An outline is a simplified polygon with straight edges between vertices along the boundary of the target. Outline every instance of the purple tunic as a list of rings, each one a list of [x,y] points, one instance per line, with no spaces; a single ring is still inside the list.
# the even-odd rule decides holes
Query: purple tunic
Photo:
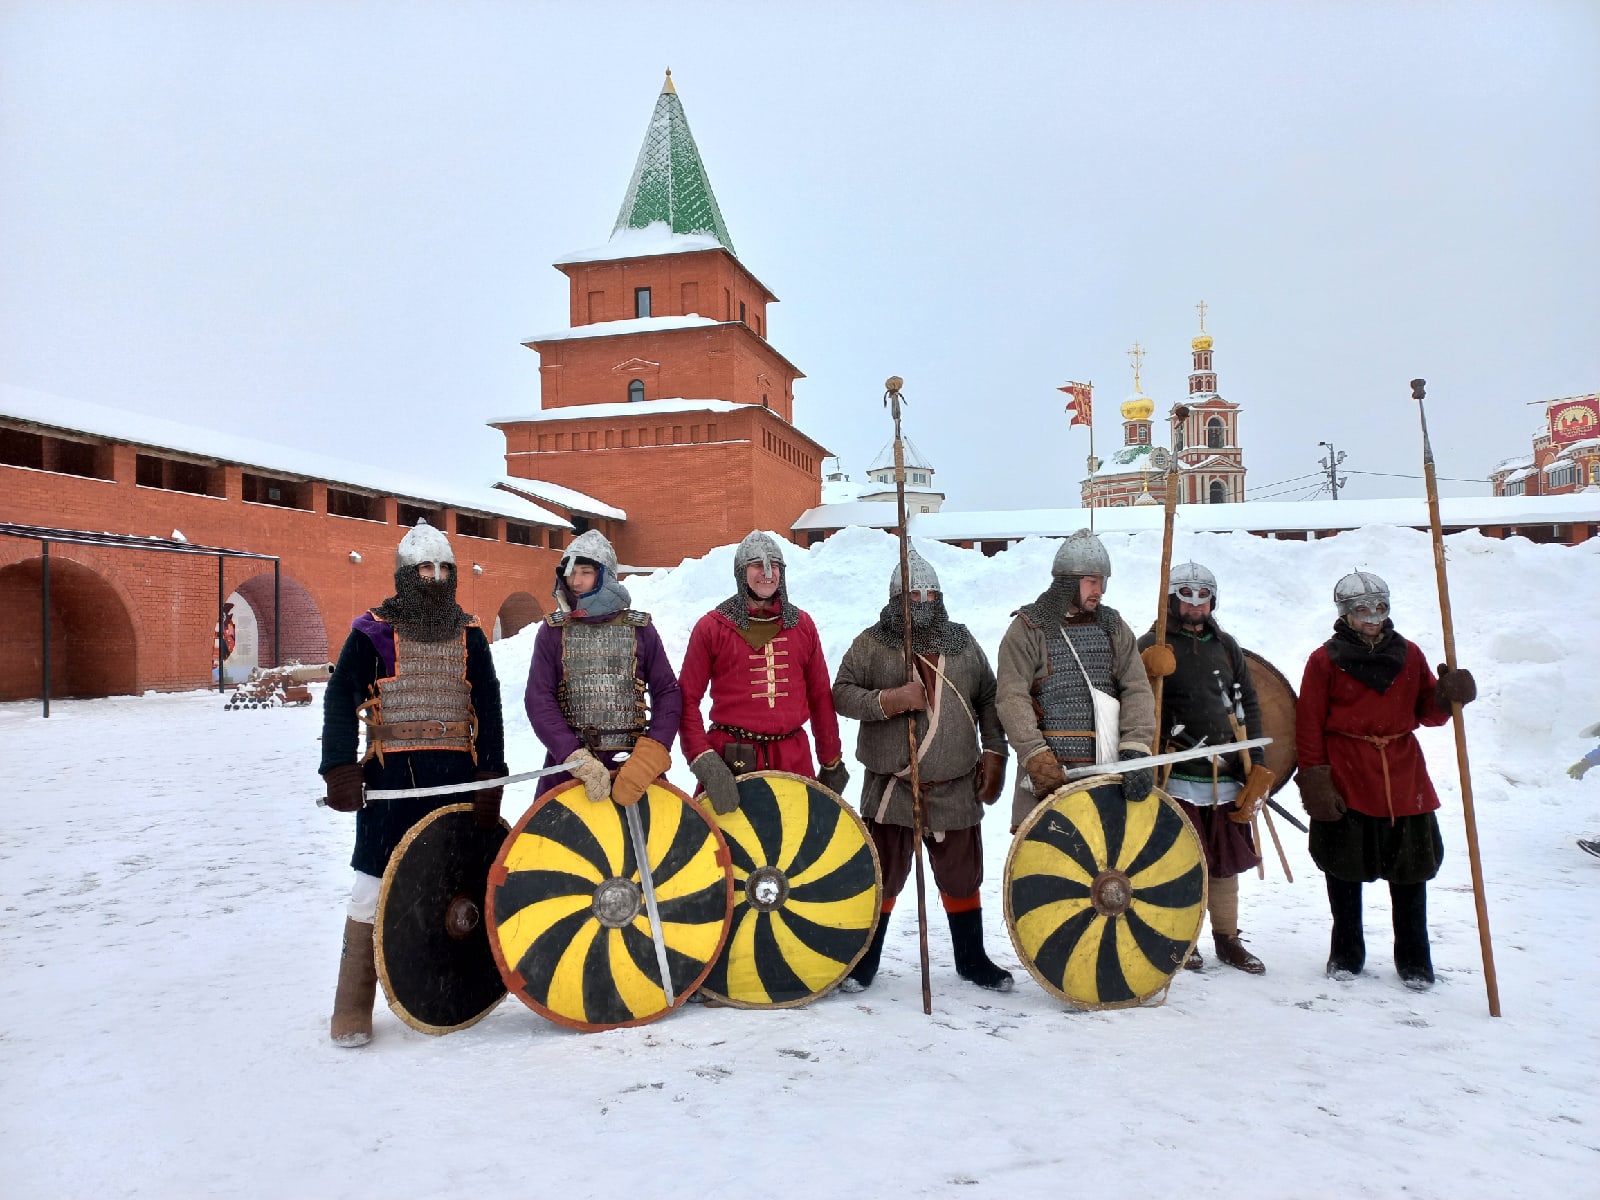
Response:
[[[361,614],[352,623],[352,628],[366,636],[375,648],[383,665],[386,677],[393,677],[395,670],[396,654],[393,624],[380,620],[369,611]]]
[[[537,632],[525,695],[525,706],[533,731],[547,749],[546,767],[563,761],[583,745],[578,735],[562,714],[557,697],[563,673],[562,654],[562,630],[545,622]],[[678,682],[658,633],[652,625],[635,626],[635,676],[645,684],[650,698],[650,719],[645,735],[670,749],[678,734],[683,709]],[[614,769],[622,759],[619,751],[600,755],[608,768]],[[571,776],[554,774],[542,782],[545,789],[563,784]]]

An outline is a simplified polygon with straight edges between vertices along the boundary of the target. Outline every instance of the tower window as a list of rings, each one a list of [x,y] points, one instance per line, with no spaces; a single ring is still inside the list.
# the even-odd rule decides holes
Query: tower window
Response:
[[[645,400],[645,386],[642,380],[638,379],[632,379],[628,385],[628,400],[630,403],[637,402],[641,402]]]
[[[739,320],[742,324],[746,322],[746,306],[745,302],[741,300],[739,303]]]
[[[1208,504],[1222,504],[1227,502],[1227,491],[1226,486],[1221,480],[1213,480],[1209,487]]]
[[[635,288],[635,318],[646,318],[651,316],[651,289],[647,287]]]
[[[1211,417],[1207,422],[1207,447],[1213,449],[1221,448],[1226,445],[1225,436],[1225,425],[1221,417]]]

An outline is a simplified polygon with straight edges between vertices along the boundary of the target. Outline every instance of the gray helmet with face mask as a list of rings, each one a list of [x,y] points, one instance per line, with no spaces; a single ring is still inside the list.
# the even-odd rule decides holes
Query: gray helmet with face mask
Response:
[[[430,525],[425,519],[419,519],[414,527],[405,534],[397,549],[395,570],[397,576],[404,569],[431,562],[437,570],[448,564],[454,571],[455,559],[449,541],[443,532]]]
[[[908,570],[910,589],[913,593],[928,591],[940,591],[940,584],[935,569],[913,547],[908,552]],[[889,585],[889,597],[895,598],[901,595],[901,572],[897,562],[891,573]]]
[[[1213,573],[1206,567],[1191,560],[1185,563],[1173,566],[1169,575],[1168,592],[1169,597],[1176,597],[1183,602],[1197,605],[1209,599],[1212,605],[1211,612],[1216,612],[1219,600],[1217,581]]]
[[[1371,617],[1361,619],[1379,623],[1391,616],[1390,591],[1386,582],[1374,573],[1359,570],[1343,577],[1335,585],[1333,596],[1339,617],[1348,617],[1357,610],[1364,610],[1371,613]]]

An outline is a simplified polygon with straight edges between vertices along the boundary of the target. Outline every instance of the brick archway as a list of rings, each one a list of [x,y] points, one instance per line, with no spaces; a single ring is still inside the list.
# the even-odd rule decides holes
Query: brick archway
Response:
[[[280,654],[283,663],[323,663],[330,660],[326,626],[316,603],[308,589],[292,576],[283,573],[280,577],[280,599],[282,626]],[[255,617],[258,633],[258,661],[262,666],[282,665],[272,663],[274,632],[273,574],[267,572],[251,577],[234,590],[249,606]]]
[[[56,698],[93,698],[137,693],[137,642],[131,616],[115,588],[101,574],[82,564],[52,554],[50,569],[51,599],[51,695]],[[12,617],[0,627],[0,701],[40,698],[44,639],[40,619],[42,559],[37,557],[0,568],[0,610]]]
[[[530,593],[519,591],[508,596],[501,606],[496,617],[494,633],[495,640],[509,638],[542,618],[544,611],[540,603]]]

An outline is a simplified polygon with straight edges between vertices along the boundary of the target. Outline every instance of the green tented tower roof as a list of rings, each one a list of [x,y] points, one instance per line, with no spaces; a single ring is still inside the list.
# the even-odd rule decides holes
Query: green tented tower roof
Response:
[[[669,70],[650,121],[613,233],[630,228],[644,228],[656,222],[665,222],[673,233],[709,235],[731,253],[736,253],[707,176]]]

